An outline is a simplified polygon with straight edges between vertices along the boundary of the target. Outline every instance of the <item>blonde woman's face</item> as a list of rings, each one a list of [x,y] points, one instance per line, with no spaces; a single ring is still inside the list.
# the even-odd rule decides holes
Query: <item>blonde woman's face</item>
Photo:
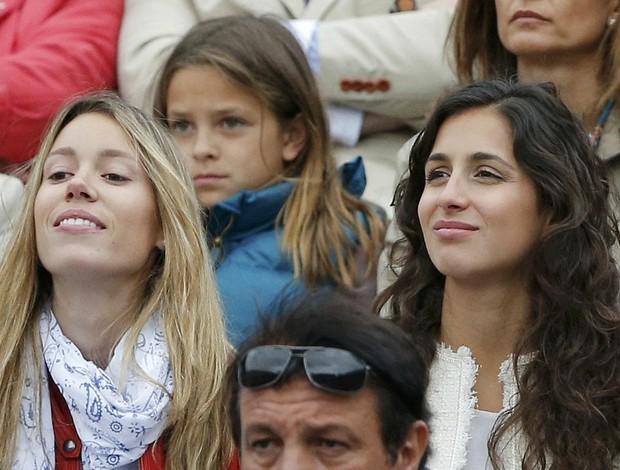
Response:
[[[168,90],[167,104],[169,125],[189,167],[199,199],[204,207],[210,207],[244,190],[257,189],[266,184],[283,171],[285,162],[296,158],[299,150],[289,129],[281,125],[274,114],[252,93],[231,81],[214,66],[187,66],[175,72]]]
[[[42,183],[36,196],[34,209],[37,249],[41,262],[54,279],[121,279],[125,282],[141,282],[152,261],[152,256],[156,246],[162,247],[162,231],[158,216],[155,196],[150,182],[134,150],[129,144],[122,129],[110,117],[96,113],[79,115],[59,133],[44,164]]]
[[[607,25],[608,17],[617,15],[618,0],[495,0],[499,36],[504,47],[519,58],[534,57],[544,57],[546,61],[552,60],[555,54],[567,61],[573,56],[592,55],[596,54]]]

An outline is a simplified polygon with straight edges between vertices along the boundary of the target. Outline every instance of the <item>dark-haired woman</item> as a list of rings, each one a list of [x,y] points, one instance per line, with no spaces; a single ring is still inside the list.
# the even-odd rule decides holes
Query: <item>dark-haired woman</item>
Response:
[[[618,307],[619,274],[610,249],[618,240],[618,226],[611,204],[604,164],[596,157],[580,121],[559,101],[552,86],[516,84],[503,81],[485,81],[465,87],[441,101],[411,151],[408,176],[399,186],[396,197],[396,219],[405,236],[398,280],[383,293],[381,300],[390,302],[395,320],[425,346],[431,368],[428,395],[432,416],[430,469],[522,469],[615,468],[620,452],[620,319]]]

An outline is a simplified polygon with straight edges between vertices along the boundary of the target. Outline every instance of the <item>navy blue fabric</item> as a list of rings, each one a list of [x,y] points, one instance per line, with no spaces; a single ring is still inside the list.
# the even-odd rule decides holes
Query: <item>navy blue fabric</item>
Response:
[[[308,291],[301,281],[293,277],[293,262],[281,249],[282,227],[275,227],[276,218],[294,187],[294,183],[286,181],[258,190],[241,192],[217,204],[210,212],[208,220],[208,229],[213,245],[211,253],[215,265],[217,281],[223,303],[229,339],[237,346],[253,329],[259,314],[270,315],[278,312]],[[339,168],[345,188],[354,195],[360,197],[367,183],[362,159],[358,157]]]

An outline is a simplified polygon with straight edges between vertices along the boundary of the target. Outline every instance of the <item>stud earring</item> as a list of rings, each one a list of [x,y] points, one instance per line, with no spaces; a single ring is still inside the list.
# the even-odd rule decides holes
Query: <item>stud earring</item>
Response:
[[[610,27],[610,28],[615,26],[617,22],[617,18],[614,16],[610,16],[607,21],[607,26]]]

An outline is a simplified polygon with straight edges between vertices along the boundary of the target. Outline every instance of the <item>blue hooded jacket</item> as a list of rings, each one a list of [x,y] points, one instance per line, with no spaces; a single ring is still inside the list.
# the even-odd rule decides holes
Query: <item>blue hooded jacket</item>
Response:
[[[275,314],[300,298],[307,290],[302,280],[294,277],[294,269],[291,257],[283,252],[280,244],[283,228],[275,224],[278,215],[295,186],[293,182],[285,181],[262,189],[242,191],[215,205],[209,212],[207,228],[211,238],[211,256],[215,265],[216,277],[223,304],[229,340],[236,346],[252,332],[259,315]],[[339,168],[345,189],[353,195],[360,197],[366,187],[366,178],[362,159],[358,157]],[[352,238],[351,243],[357,242]]]

